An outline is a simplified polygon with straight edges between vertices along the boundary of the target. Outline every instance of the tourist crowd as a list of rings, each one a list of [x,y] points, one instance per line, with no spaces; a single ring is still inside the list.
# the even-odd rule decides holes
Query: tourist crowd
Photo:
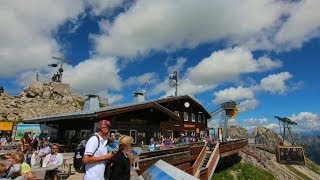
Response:
[[[58,144],[50,143],[47,130],[41,132],[39,137],[35,137],[35,132],[25,132],[20,142],[17,142],[14,149],[12,149],[2,157],[2,162],[8,162],[5,164],[0,162],[0,179],[33,179],[33,175],[30,168],[51,167],[51,170],[48,171],[48,175],[51,179],[56,180],[57,178],[58,169],[63,163],[63,157],[61,153],[59,153],[59,148]]]

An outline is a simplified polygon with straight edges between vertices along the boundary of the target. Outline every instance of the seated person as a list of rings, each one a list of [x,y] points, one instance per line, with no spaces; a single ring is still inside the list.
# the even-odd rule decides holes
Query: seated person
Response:
[[[33,178],[33,176],[30,170],[31,170],[30,166],[27,163],[23,162],[24,158],[24,155],[21,153],[15,153],[13,156],[12,162],[9,166],[8,173],[6,177],[7,178],[9,178],[14,179],[19,177],[20,176],[26,176],[28,180]]]
[[[34,151],[31,158],[31,167],[41,167],[41,157],[37,154],[39,154],[38,151]]]
[[[154,140],[154,138],[150,138],[149,150],[152,151],[154,151],[156,146],[156,144]]]
[[[60,152],[59,154],[59,146],[57,144],[53,144],[51,147],[51,153],[47,155],[46,156],[43,161],[42,166],[43,167],[54,167],[54,170],[48,172],[50,177],[54,180],[58,179],[57,178],[58,169],[63,163],[63,156]]]
[[[163,150],[165,146],[162,140],[163,139],[158,139],[156,146],[156,150],[157,149]]]
[[[39,150],[38,154],[37,154],[40,159],[41,159],[40,162],[40,166],[41,166],[43,161],[46,156],[47,155],[51,153],[51,149],[49,145],[50,142],[48,140],[44,140],[42,144],[42,148]]]
[[[31,158],[33,153],[29,143],[26,142],[23,146],[23,150],[22,152],[24,156],[24,162],[25,162],[30,165],[31,165]]]

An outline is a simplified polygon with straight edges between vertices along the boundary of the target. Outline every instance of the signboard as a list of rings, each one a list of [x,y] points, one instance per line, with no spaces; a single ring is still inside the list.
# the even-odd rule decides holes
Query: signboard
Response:
[[[189,124],[184,124],[184,127],[187,128],[195,128],[195,125]]]
[[[16,128],[16,131],[14,140],[21,140],[25,132],[35,132],[35,135],[36,137],[40,135],[41,131],[46,130],[48,130],[48,137],[55,139],[57,135],[57,129],[41,124],[18,124]]]
[[[20,140],[22,139],[25,132],[34,132],[32,131],[36,132],[36,136],[40,136],[39,135],[41,132],[40,125],[38,124],[18,124],[16,129],[15,140]]]
[[[0,131],[12,131],[13,126],[13,122],[0,122]]]

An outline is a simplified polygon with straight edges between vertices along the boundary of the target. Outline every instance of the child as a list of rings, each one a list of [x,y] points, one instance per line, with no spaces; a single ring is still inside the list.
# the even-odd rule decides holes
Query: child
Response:
[[[33,176],[30,170],[31,170],[30,166],[26,163],[23,162],[24,158],[24,155],[21,153],[15,153],[13,156],[12,162],[10,166],[9,167],[9,171],[7,176],[5,177],[8,178],[13,178],[11,179],[17,178],[17,177],[26,175],[27,179],[32,179],[33,177]]]

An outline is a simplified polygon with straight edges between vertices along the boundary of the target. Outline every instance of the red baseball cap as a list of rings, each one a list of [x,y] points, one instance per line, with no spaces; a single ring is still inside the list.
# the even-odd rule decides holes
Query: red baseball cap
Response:
[[[111,125],[111,124],[109,120],[102,120],[98,122],[98,126],[99,130],[100,128],[109,127],[110,129]]]

